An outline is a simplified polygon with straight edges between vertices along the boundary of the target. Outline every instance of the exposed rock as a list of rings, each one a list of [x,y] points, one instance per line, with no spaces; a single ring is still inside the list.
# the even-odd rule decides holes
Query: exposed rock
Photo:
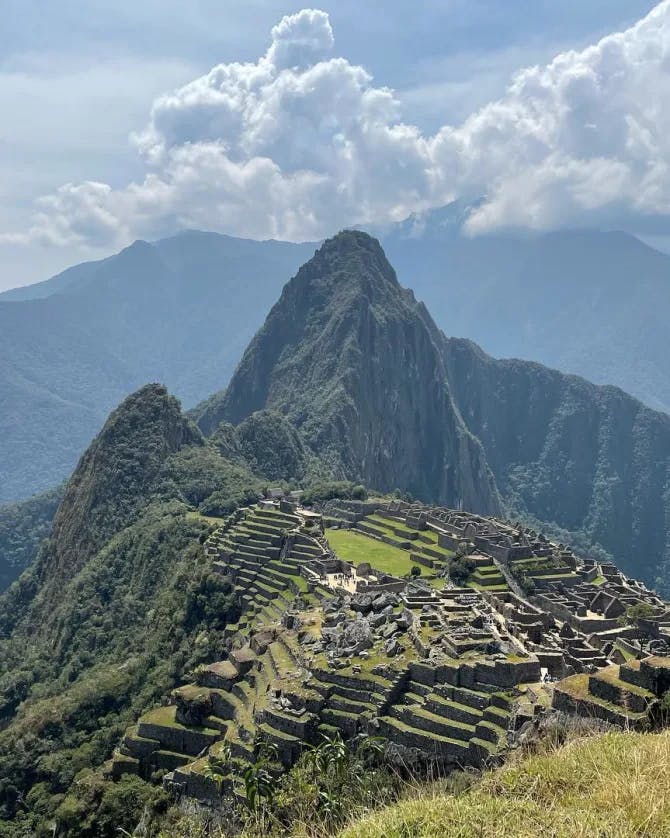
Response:
[[[396,638],[392,638],[385,644],[385,653],[390,657],[394,657],[401,654],[405,651],[404,647],[398,642]]]
[[[392,608],[398,604],[399,600],[398,596],[390,593],[383,593],[372,601],[372,610],[376,613],[380,613],[389,606]]]
[[[399,627],[397,622],[392,622],[385,626],[380,635],[385,639],[389,638],[400,631]]]
[[[365,594],[356,594],[352,599],[350,605],[351,610],[365,614],[367,614],[372,608],[372,596]]]
[[[383,625],[384,625],[387,620],[387,615],[383,614],[373,614],[368,617],[368,621],[370,625],[374,628],[378,628]]]

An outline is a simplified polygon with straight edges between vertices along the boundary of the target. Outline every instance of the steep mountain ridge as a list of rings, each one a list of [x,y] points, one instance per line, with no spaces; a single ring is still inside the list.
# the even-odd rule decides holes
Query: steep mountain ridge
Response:
[[[451,389],[469,428],[481,441],[503,497],[514,512],[531,514],[537,520],[552,523],[606,549],[627,572],[634,573],[667,592],[670,580],[670,415],[652,410],[616,387],[604,387],[529,362],[492,359],[470,341],[445,339],[445,355]]]
[[[411,286],[428,307],[444,333],[473,340],[495,357],[516,357],[539,362],[600,384],[615,384],[654,408],[670,412],[670,378],[666,367],[670,346],[666,325],[670,308],[670,256],[621,231],[567,230],[538,235],[488,235],[469,237],[461,232],[468,211],[457,205],[399,225],[382,236],[383,245],[402,282]]]
[[[666,591],[670,582],[670,417],[647,408],[615,387],[600,387],[531,362],[494,360],[468,340],[446,339],[411,293],[401,288],[378,243],[366,234],[348,232],[329,240],[288,285],[245,354],[226,392],[213,397],[194,414],[207,434],[222,420],[238,423],[252,411],[264,408],[281,411],[300,429],[308,444],[342,475],[385,490],[400,487],[424,499],[486,512],[498,508],[498,492],[508,510],[556,525],[581,547],[595,546],[612,554],[626,571],[639,575]]]
[[[0,779],[0,834],[9,838],[53,834],[53,816],[77,777],[84,783],[75,789],[84,799],[100,790],[99,779],[88,771],[107,759],[126,728],[140,713],[169,693],[189,670],[222,653],[224,625],[236,607],[229,580],[213,572],[202,546],[211,529],[210,520],[197,509],[211,501],[226,513],[248,498],[256,499],[263,484],[242,462],[228,462],[181,412],[178,401],[160,385],[147,385],[127,398],[110,416],[65,488],[50,537],[42,544],[37,560],[0,598]],[[89,797],[80,811],[58,813],[62,829],[81,836],[119,833],[113,817],[104,832],[87,824],[96,805]],[[127,784],[122,790],[143,807]]]
[[[227,391],[211,398],[195,414],[202,429],[210,434],[222,420],[236,424],[253,412],[266,407],[282,412],[299,428],[310,447],[340,475],[387,491],[399,486],[455,506],[462,505],[493,513],[500,509],[497,492],[477,440],[468,431],[451,401],[440,347],[441,337],[426,311],[410,291],[402,289],[378,242],[362,232],[348,231],[328,240],[285,287],[282,295],[244,355]]]
[[[83,456],[69,481],[54,520],[49,549],[38,567],[39,576],[51,585],[62,584],[72,577],[83,564],[108,541],[112,534],[128,525],[141,506],[145,504],[148,491],[168,457],[187,445],[201,445],[205,442],[196,428],[182,416],[179,402],[162,385],[151,384],[128,397],[110,416],[99,434]]]

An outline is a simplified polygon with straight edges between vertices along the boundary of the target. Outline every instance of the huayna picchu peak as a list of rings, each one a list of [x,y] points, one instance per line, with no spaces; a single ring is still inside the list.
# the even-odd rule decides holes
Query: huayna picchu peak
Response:
[[[413,494],[484,512],[500,511],[499,498],[480,444],[465,426],[450,397],[442,348],[443,337],[413,293],[401,287],[378,242],[364,232],[346,231],[327,241],[287,285],[245,353],[225,393],[212,397],[193,413],[202,429],[210,434],[222,420],[236,424],[255,411],[266,408],[283,413],[296,426],[311,449],[331,466],[336,475],[390,491],[400,486]]]

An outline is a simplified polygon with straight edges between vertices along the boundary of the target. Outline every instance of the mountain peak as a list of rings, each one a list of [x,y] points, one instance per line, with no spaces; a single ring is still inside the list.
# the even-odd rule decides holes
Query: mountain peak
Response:
[[[99,434],[87,449],[67,484],[64,497],[56,515],[50,545],[41,567],[41,575],[67,579],[115,532],[127,524],[144,501],[147,490],[167,457],[185,445],[201,442],[202,438],[197,429],[182,415],[180,404],[163,385],[154,383],[145,386],[127,397],[110,415]]]
[[[443,361],[443,338],[423,307],[418,306],[412,293],[402,288],[378,241],[364,232],[347,230],[328,240],[289,282],[244,356],[226,392],[213,397],[198,410],[200,428],[211,434],[222,420],[237,425],[257,411],[273,410],[287,417],[300,431],[313,451],[332,465],[335,474],[385,491],[402,486],[418,497],[436,497],[446,503],[496,512],[499,508],[498,494],[477,441],[469,434],[451,401]]]
[[[329,276],[339,283],[344,282],[355,283],[364,287],[369,291],[380,287],[380,283],[390,283],[396,288],[400,288],[395,272],[389,262],[379,241],[368,233],[359,230],[347,229],[326,240],[316,252],[313,258],[302,267],[295,280]]]

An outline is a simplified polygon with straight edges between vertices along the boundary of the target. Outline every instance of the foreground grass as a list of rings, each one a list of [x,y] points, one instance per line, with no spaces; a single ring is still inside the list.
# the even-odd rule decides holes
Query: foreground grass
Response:
[[[410,572],[412,565],[409,552],[405,551],[359,533],[350,530],[340,529],[326,529],[325,535],[331,547],[339,557],[345,561],[350,561],[357,565],[363,562],[369,562],[371,566],[379,571],[393,575],[402,576]]]
[[[488,775],[470,791],[459,796],[446,795],[437,790],[417,791],[409,798],[354,822],[340,834],[340,838],[473,838],[535,838],[541,834],[544,838],[656,838],[670,835],[670,730],[659,734],[611,733],[572,742],[555,751],[518,760]]]

